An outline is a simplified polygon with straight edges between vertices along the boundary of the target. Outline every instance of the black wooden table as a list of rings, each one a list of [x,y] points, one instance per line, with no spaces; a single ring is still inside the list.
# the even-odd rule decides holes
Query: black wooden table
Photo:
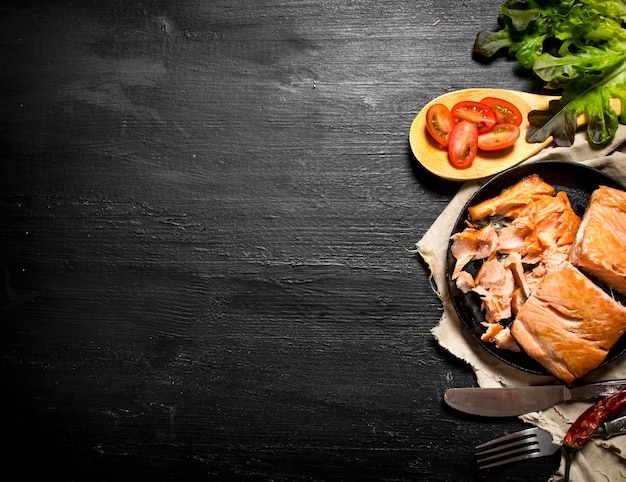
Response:
[[[473,371],[438,347],[430,332],[441,316],[441,305],[430,286],[426,266],[411,251],[460,186],[425,172],[410,154],[407,131],[415,115],[430,98],[468,86],[536,90],[537,83],[513,61],[502,58],[487,64],[471,57],[476,32],[497,27],[498,1],[262,0],[258,1],[26,2],[11,0],[0,6],[1,275],[0,343],[3,414],[3,470],[70,481],[151,480],[546,480],[558,468],[558,456],[487,472],[476,469],[473,445],[523,426],[519,419],[487,420],[459,415],[441,403],[445,388],[476,385]]]

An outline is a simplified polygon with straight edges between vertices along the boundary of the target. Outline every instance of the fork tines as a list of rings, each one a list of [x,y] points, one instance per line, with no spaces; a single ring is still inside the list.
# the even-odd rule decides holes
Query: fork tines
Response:
[[[551,434],[535,427],[524,430],[486,442],[476,447],[479,467],[481,469],[485,469],[511,463],[522,460],[550,455],[558,450],[560,446],[553,444]]]

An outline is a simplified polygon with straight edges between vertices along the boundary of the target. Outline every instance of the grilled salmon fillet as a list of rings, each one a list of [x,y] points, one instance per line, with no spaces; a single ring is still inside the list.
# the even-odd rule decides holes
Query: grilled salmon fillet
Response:
[[[557,268],[547,274],[539,283],[534,292],[521,307],[511,328],[511,333],[521,348],[556,377],[566,383],[570,383],[598,367],[605,359],[610,349],[618,340],[626,330],[626,308],[594,283],[569,262],[565,261]]]
[[[526,208],[532,201],[538,197],[546,196],[552,196],[556,189],[551,185],[547,183],[537,174],[532,174],[510,187],[504,190],[498,195],[468,208],[469,215],[471,220],[476,221],[484,219],[490,216],[499,215],[507,217],[517,217],[514,210]]]
[[[602,281],[622,294],[626,294],[626,192],[605,186],[601,186],[592,193],[570,254],[570,261],[582,270]]]

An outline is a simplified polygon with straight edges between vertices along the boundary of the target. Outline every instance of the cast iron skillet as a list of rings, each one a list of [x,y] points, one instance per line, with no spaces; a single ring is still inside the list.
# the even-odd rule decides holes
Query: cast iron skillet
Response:
[[[562,161],[538,161],[516,166],[495,176],[488,181],[470,198],[461,212],[453,228],[451,235],[464,230],[468,219],[468,207],[495,196],[527,176],[537,173],[545,182],[554,185],[557,191],[566,191],[573,209],[579,216],[583,216],[591,194],[600,184],[626,191],[625,186],[615,179],[593,168],[577,163]],[[463,325],[477,342],[495,357],[512,366],[529,373],[544,375],[550,375],[540,364],[523,352],[518,353],[507,350],[498,349],[495,344],[482,342],[480,338],[485,329],[481,324],[485,318],[478,295],[472,292],[465,294],[456,287],[456,282],[450,279],[456,260],[451,253],[451,240],[449,240],[447,259],[447,283],[453,306]],[[619,357],[626,349],[626,334],[613,346],[601,367]],[[464,269],[475,276],[483,261],[477,260],[467,264]],[[503,325],[512,323],[513,319],[502,321]]]

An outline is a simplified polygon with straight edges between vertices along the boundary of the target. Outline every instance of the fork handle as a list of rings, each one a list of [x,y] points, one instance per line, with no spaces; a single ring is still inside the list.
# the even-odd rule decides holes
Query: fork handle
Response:
[[[601,427],[601,431],[598,432],[598,435],[602,436],[607,439],[617,435],[626,434],[626,415],[624,415],[608,421],[604,423]]]

